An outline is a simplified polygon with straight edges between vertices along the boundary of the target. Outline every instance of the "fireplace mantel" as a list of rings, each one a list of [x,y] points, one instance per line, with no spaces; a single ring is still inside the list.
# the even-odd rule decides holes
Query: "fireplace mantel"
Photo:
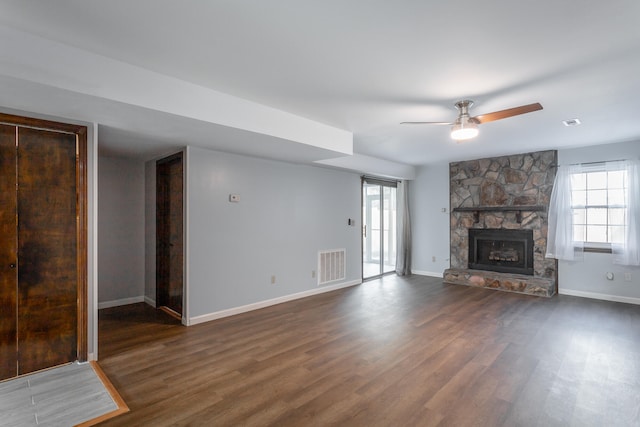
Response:
[[[516,212],[516,221],[519,225],[522,221],[522,212],[546,212],[546,206],[534,205],[523,205],[521,206],[485,206],[463,207],[458,207],[453,209],[453,212],[473,212],[474,223],[479,223],[479,212]]]

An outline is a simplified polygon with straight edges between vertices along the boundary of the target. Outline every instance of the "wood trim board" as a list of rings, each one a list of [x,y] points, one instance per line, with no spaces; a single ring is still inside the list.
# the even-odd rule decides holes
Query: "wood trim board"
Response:
[[[90,363],[96,374],[107,390],[117,407],[117,409],[93,419],[86,421],[75,426],[76,427],[85,427],[92,426],[130,411],[129,407],[127,405],[115,388],[97,362],[91,361]]]

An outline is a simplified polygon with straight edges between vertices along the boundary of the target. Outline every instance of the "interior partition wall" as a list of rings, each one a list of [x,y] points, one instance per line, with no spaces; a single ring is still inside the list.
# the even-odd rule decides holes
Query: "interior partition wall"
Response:
[[[362,233],[363,263],[362,270],[364,279],[374,278],[395,271],[396,249],[396,182],[372,178],[362,177]]]

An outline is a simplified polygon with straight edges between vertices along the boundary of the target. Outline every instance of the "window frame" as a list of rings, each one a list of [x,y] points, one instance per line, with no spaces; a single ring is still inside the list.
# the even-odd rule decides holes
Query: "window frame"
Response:
[[[571,207],[572,213],[579,209],[585,210],[585,217],[583,225],[588,239],[588,230],[589,224],[587,215],[588,209],[606,209],[606,217],[607,239],[610,240],[609,229],[611,226],[609,220],[609,209],[626,209],[628,201],[626,199],[626,190],[628,186],[628,178],[626,172],[623,168],[619,168],[613,167],[612,162],[596,162],[598,163],[582,164],[583,168],[578,172],[573,173],[572,175],[585,175],[584,183],[584,190],[580,189],[574,189],[573,182],[573,178],[571,187],[572,203]],[[588,181],[589,183],[588,174],[598,173],[603,172],[607,173],[607,183],[604,189],[606,192],[607,204],[595,204],[591,205],[587,202],[588,198],[589,192],[604,190],[601,188],[589,188]],[[609,192],[615,190],[620,190],[620,188],[611,188],[608,181],[609,177],[608,172],[622,171],[624,174],[622,178],[622,189],[625,194],[624,202],[622,205],[609,203]],[[607,253],[612,253],[612,242],[603,242],[584,240],[575,240],[575,233],[573,241],[582,243],[584,252]],[[573,200],[576,191],[585,191],[585,204],[574,205]],[[625,216],[622,226],[627,227],[627,220]],[[604,224],[590,224],[593,226],[600,226]]]

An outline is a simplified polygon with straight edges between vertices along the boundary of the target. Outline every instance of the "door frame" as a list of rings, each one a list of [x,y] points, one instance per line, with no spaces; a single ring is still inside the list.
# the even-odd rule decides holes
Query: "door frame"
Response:
[[[186,256],[186,226],[185,201],[186,163],[185,161],[186,155],[185,151],[180,151],[171,155],[156,160],[155,165],[156,169],[155,196],[155,202],[156,206],[155,213],[155,235],[156,254],[155,263],[156,307],[160,308],[161,304],[159,280],[160,270],[160,260],[161,254],[160,241],[161,219],[159,213],[159,206],[161,202],[158,197],[159,181],[159,166],[178,160],[180,160],[182,167],[182,238],[183,242],[182,247],[182,309],[179,318],[183,324],[187,323],[186,279],[185,274]],[[167,310],[167,313],[175,317],[174,310]]]
[[[363,280],[372,280],[392,273],[394,271],[384,272],[384,242],[385,240],[383,236],[384,222],[383,218],[384,212],[384,196],[383,187],[388,187],[397,189],[397,181],[381,178],[362,175],[361,178],[361,206],[360,206],[362,230],[361,231],[361,276]],[[364,277],[364,248],[365,240],[364,229],[365,219],[364,212],[365,198],[364,185],[369,184],[380,186],[382,191],[380,193],[380,228],[380,272],[373,276]]]
[[[77,252],[77,330],[77,342],[76,346],[77,360],[85,363],[88,359],[88,219],[87,150],[87,127],[83,126],[21,116],[0,113],[0,123],[18,127],[33,128],[71,134],[76,135],[76,211],[77,225],[76,230]]]

